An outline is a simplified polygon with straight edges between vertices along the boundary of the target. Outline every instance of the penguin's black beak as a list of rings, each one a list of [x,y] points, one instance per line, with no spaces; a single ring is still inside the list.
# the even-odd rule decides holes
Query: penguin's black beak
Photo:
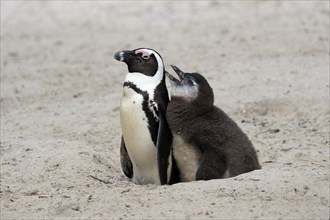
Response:
[[[179,69],[179,68],[174,65],[171,65],[171,66],[175,72],[176,72],[178,76],[181,81],[184,79],[185,75],[185,73]]]
[[[119,61],[127,63],[130,59],[134,57],[134,55],[135,55],[133,51],[128,51],[128,50],[126,51],[119,51],[115,53],[114,58],[115,59]]]

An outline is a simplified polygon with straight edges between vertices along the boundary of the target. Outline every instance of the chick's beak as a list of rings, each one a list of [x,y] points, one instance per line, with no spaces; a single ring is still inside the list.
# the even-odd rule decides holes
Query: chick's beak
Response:
[[[175,65],[171,65],[171,66],[173,69],[177,74],[181,81],[184,79],[185,73],[182,71],[177,67]]]
[[[180,81],[168,72],[166,70],[165,72],[166,76],[169,78],[171,83],[174,82],[176,83],[180,83]]]

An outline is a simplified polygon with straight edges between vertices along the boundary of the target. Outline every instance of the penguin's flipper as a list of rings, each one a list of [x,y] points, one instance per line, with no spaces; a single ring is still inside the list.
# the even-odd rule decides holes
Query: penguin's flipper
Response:
[[[159,124],[157,140],[156,146],[157,148],[157,158],[158,168],[160,180],[161,185],[167,184],[168,182],[167,174],[169,158],[171,149],[172,141],[172,134],[169,128],[166,120],[165,115],[160,109],[159,111]]]
[[[128,178],[132,178],[133,176],[133,166],[127,151],[123,137],[121,139],[120,156],[120,160],[122,169],[124,173]]]

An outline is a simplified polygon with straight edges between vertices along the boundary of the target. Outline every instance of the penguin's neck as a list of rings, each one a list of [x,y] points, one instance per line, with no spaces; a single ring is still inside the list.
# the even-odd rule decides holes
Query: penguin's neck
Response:
[[[134,84],[137,88],[143,91],[146,91],[149,95],[150,99],[153,99],[156,87],[161,83],[164,75],[162,72],[157,71],[155,75],[153,76],[148,76],[141,73],[135,72],[126,74],[125,83],[130,83]]]

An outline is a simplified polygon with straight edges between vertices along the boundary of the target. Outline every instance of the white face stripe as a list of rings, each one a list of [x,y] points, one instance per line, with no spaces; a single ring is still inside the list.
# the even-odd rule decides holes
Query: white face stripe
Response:
[[[141,53],[144,55],[149,55],[153,54],[155,57],[157,61],[158,67],[156,74],[153,76],[148,76],[137,72],[129,73],[126,75],[125,82],[131,82],[135,84],[138,88],[144,91],[147,91],[151,100],[153,100],[154,96],[154,91],[158,85],[159,85],[163,78],[164,74],[164,65],[162,60],[159,54],[156,52],[152,50],[148,49],[140,49],[134,52],[137,53]]]

